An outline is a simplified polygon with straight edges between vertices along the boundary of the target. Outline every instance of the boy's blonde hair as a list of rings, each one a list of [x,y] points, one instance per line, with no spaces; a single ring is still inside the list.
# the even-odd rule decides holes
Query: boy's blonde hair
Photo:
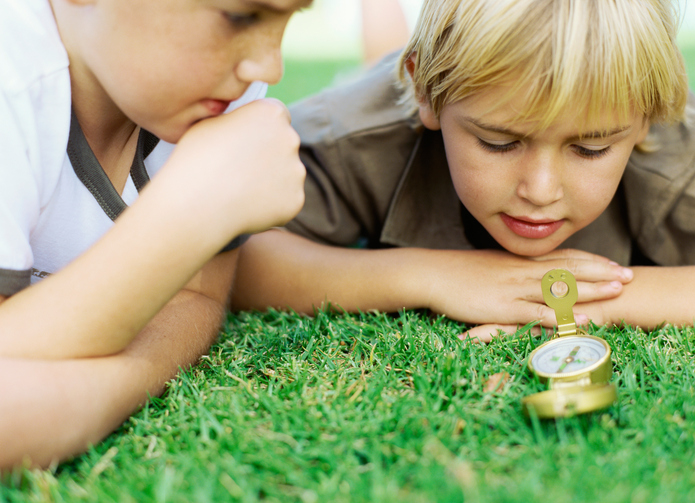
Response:
[[[509,85],[509,96],[525,91],[526,101],[519,108],[518,120],[539,120],[539,127],[547,126],[568,107],[588,104],[588,120],[597,117],[602,110],[614,110],[626,116],[633,111],[639,112],[652,122],[669,122],[683,119],[688,92],[687,78],[682,57],[676,43],[676,7],[668,0],[425,0],[415,31],[399,62],[399,77],[418,101],[427,103],[438,118],[443,107],[494,85]],[[404,67],[412,56],[412,80]]]

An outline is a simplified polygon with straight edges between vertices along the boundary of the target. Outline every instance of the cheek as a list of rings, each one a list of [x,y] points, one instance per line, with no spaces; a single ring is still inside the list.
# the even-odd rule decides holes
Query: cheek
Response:
[[[480,173],[478,160],[475,155],[468,154],[466,149],[459,148],[453,149],[447,148],[446,151],[450,175],[455,189],[459,198],[467,207],[478,200],[481,198]]]
[[[174,17],[169,25],[165,26],[158,25],[138,43],[132,47],[131,55],[133,59],[140,62],[136,71],[140,76],[154,86],[158,93],[171,96],[186,94],[186,89],[206,91],[226,75],[232,65],[228,47],[231,43],[222,36],[217,17],[209,13],[191,13],[189,22],[182,22],[181,16]]]
[[[565,186],[565,196],[571,201],[578,217],[592,220],[598,217],[610,203],[614,196],[620,182],[624,168],[618,168],[614,165],[602,166],[602,168],[592,169],[592,172],[577,176]]]
[[[482,212],[493,206],[498,205],[510,195],[514,193],[514,181],[511,177],[502,175],[510,172],[509,166],[502,165],[502,158],[493,163],[489,157],[473,148],[461,149],[450,154],[447,149],[447,156],[452,180],[459,199],[474,216],[482,216]]]

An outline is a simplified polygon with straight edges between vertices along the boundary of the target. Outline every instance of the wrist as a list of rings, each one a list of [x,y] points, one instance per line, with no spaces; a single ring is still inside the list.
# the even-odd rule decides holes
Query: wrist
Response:
[[[403,264],[398,264],[397,269],[400,281],[395,282],[396,290],[401,293],[406,308],[424,308],[436,311],[439,304],[436,297],[441,289],[442,280],[441,276],[444,271],[442,266],[447,262],[441,260],[445,257],[438,257],[442,252],[435,250],[412,248],[405,248],[400,250],[403,254]]]

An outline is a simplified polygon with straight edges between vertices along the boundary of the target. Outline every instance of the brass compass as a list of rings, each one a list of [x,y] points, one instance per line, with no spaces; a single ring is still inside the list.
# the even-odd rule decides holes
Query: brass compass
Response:
[[[572,309],[578,298],[576,280],[569,271],[562,269],[555,269],[546,273],[542,280],[543,297],[547,305],[555,311],[558,324],[558,328],[554,338],[535,349],[530,355],[528,361],[529,370],[549,385],[549,389],[526,397],[522,399],[523,410],[528,415],[533,411],[537,417],[544,418],[566,417],[594,411],[608,407],[617,399],[616,387],[608,382],[612,373],[611,350],[605,340],[588,334],[581,329],[577,329]]]

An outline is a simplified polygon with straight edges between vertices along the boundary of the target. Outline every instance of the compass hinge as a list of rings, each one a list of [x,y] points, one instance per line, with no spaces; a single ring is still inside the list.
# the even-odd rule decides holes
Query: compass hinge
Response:
[[[577,330],[576,323],[572,322],[572,323],[558,325],[558,330],[555,337],[562,337],[572,335],[577,335]]]

